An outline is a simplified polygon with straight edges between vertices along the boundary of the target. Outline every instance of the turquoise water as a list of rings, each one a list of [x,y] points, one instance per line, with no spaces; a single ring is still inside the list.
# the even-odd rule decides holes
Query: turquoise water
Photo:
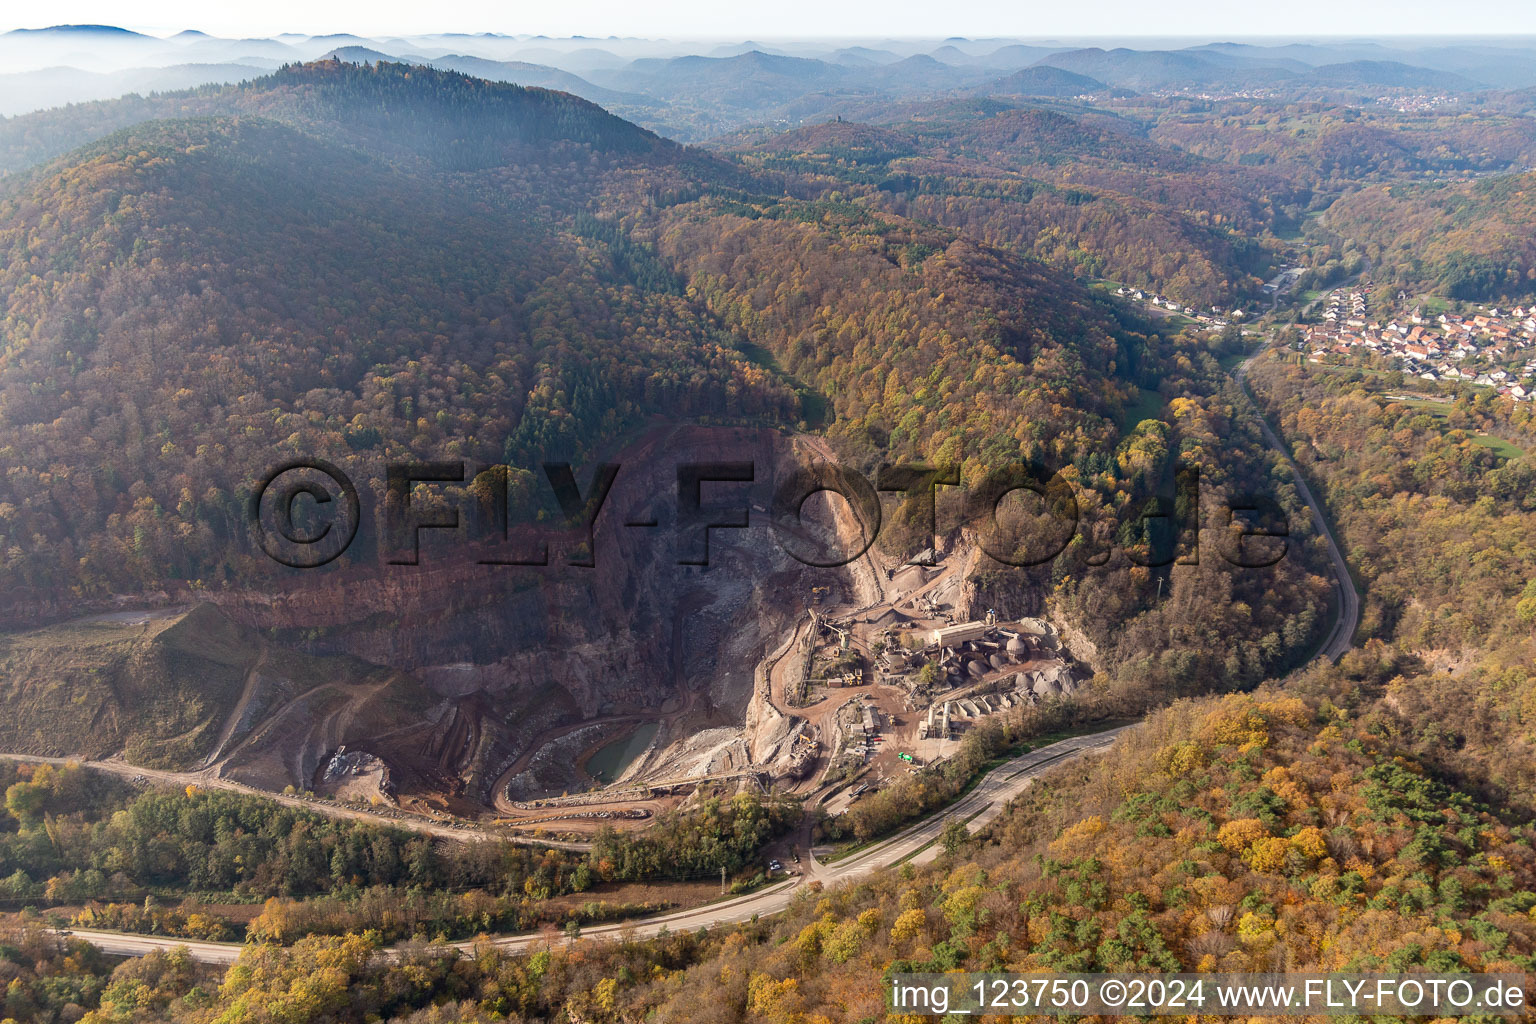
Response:
[[[645,751],[659,731],[659,723],[643,723],[634,732],[607,743],[592,754],[584,766],[587,774],[604,783],[610,783],[616,780],[635,758]]]

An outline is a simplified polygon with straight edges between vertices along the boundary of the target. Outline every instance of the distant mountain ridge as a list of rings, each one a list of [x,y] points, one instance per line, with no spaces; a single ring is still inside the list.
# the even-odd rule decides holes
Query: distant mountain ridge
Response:
[[[1016,95],[1025,96],[1070,97],[1111,92],[1111,87],[1095,78],[1049,65],[1036,65],[1025,68],[986,84],[977,90],[980,94],[1000,96]],[[1122,89],[1118,92],[1129,94],[1129,90]]]
[[[111,99],[130,93],[143,94],[182,90],[210,84],[219,85],[249,80],[271,73],[272,68],[246,63],[229,62],[213,64],[188,63],[157,68],[137,68],[107,73],[90,72],[68,67],[56,67],[27,72],[0,74],[0,116],[24,115],[34,109],[35,95],[45,90],[63,105]]]
[[[814,59],[776,55],[754,50],[731,57],[686,56],[673,58],[647,58],[634,61],[626,68],[596,75],[596,80],[611,87],[653,96],[684,93],[708,95],[712,102],[733,106],[759,106],[765,101],[790,99],[808,90],[840,84],[852,74],[849,69]]]
[[[1235,90],[1262,88],[1370,88],[1439,89],[1463,93],[1487,86],[1457,72],[1422,67],[1396,60],[1362,58],[1311,65],[1290,57],[1241,55],[1228,48],[1202,48],[1160,51],[1088,48],[1043,57],[1036,66],[1054,67],[1099,79],[1110,85],[1142,91],[1212,88]]]
[[[1374,103],[1382,94],[1422,93],[1488,101],[1483,90],[1516,90],[1536,86],[1536,48],[1521,41],[1409,43],[1340,40],[1270,46],[1216,41],[1177,49],[1078,47],[1019,39],[865,40],[690,41],[449,33],[371,38],[352,33],[228,39],[188,30],[162,39],[109,26],[81,25],[19,30],[0,36],[0,64],[16,76],[0,82],[0,113],[20,113],[100,98],[249,78],[249,68],[272,68],[331,55],[358,61],[394,60],[462,71],[473,76],[571,92],[677,141],[699,142],[761,124],[794,125],[836,115],[869,120],[868,104],[987,95],[990,82],[1001,96],[1125,98],[1129,94],[1283,97],[1287,94],[1310,101]],[[1050,68],[1100,83],[1079,82],[1029,68]]]
[[[1189,86],[1263,86],[1291,80],[1295,74],[1287,69],[1264,65],[1251,65],[1235,70],[1228,61],[1187,51],[1140,51],[1123,48],[1109,50],[1093,47],[1047,56],[1038,63],[1094,78],[1107,84],[1141,92]]]
[[[116,26],[93,24],[63,24],[38,29],[20,28],[7,31],[2,35],[9,36],[69,35],[79,34],[108,34],[116,36],[150,39],[154,37]]]
[[[492,81],[500,81],[566,92],[605,106],[617,103],[646,103],[645,97],[601,87],[579,76],[553,67],[517,61],[494,61],[466,55],[454,54],[431,59],[428,63],[434,67]]]

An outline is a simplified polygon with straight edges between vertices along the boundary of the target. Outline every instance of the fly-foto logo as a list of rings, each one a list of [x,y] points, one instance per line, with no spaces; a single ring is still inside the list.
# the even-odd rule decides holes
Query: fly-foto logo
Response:
[[[894,515],[931,541],[938,536],[938,501],[941,492],[986,555],[1002,565],[1033,566],[1056,560],[1079,534],[1081,519],[1076,491],[1060,471],[1035,463],[1016,463],[992,469],[962,488],[959,467],[911,464],[881,466],[873,480],[847,467],[821,461],[763,475],[752,460],[677,463],[670,526],[678,565],[709,566],[711,531],[752,528],[754,506],[762,510],[760,489],[771,488],[767,522],[783,552],[808,567],[838,567],[860,558],[873,545],[889,517],[882,494],[894,498]],[[512,544],[513,520],[508,496],[513,467],[493,464],[472,472],[463,461],[389,463],[384,476],[382,552],[388,565],[419,565],[424,533],[467,535],[469,518],[462,496],[473,493],[477,539],[508,542],[479,558],[482,564],[545,567],[555,564],[595,568],[596,527],[623,468],[610,462],[593,466],[584,489],[570,463],[544,462],[541,473],[559,513],[553,526],[527,525]],[[357,486],[340,468],[321,459],[298,459],[276,466],[262,479],[250,502],[254,538],[268,557],[293,568],[316,568],[337,560],[356,540],[365,517]],[[1201,507],[1200,469],[1185,465],[1175,473],[1171,495],[1148,496],[1115,534],[1129,563],[1149,567],[1198,563]],[[1223,541],[1219,554],[1236,567],[1263,568],[1276,564],[1288,550],[1289,525],[1283,509],[1269,496],[1224,501],[1215,512]],[[812,526],[806,513],[809,501],[822,493],[840,496],[858,529],[856,538]],[[661,530],[660,516],[627,517],[624,528]],[[1111,551],[1079,552],[1086,565],[1104,565]],[[552,564],[551,546],[563,543],[567,557]],[[1020,499],[1030,506],[1026,515],[1017,510]]]

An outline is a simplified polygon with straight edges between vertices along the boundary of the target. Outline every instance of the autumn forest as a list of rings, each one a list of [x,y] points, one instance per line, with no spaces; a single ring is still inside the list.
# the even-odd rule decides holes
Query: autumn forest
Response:
[[[994,69],[979,52],[690,55],[540,69],[518,57],[398,57],[353,46],[230,78],[0,115],[0,704],[0,1022],[731,1022],[809,1024],[890,1019],[883,988],[892,972],[1536,971],[1536,402],[1536,248],[1536,94],[1437,49],[1418,64],[1228,49],[1060,51],[1014,44]],[[622,476],[595,543],[626,566],[601,578],[565,549],[488,579],[491,545],[572,524],[549,465],[637,464],[668,444],[724,460],[734,449],[836,463],[874,481],[897,465],[952,469],[931,509],[884,494],[886,521],[868,559],[819,577],[721,521],[712,524],[725,569],[642,560],[633,514],[673,501]],[[922,685],[983,693],[913,626],[925,604],[937,627],[993,616],[1035,623],[1055,644],[981,647],[973,676],[1059,654],[1069,686],[970,716],[954,740],[881,776],[826,739],[845,706],[916,723],[926,711],[840,690],[823,658],[815,697],[791,701],[778,660],[827,623],[855,688],[908,669]],[[368,514],[391,506],[391,464],[469,466],[411,493],[418,516],[446,515],[408,570],[374,525],[323,568],[295,569],[263,553],[250,511],[270,467],[321,459],[354,480]],[[967,490],[1015,465],[1045,466],[1073,509],[1073,534],[1040,560],[1038,522],[983,555]],[[1475,373],[1424,375],[1372,353],[1314,352],[1317,329],[1448,331],[1481,322]],[[1102,748],[1036,769],[995,805],[969,804],[1036,750],[1103,734]],[[102,931],[167,940],[123,959],[89,939]],[[632,766],[680,744],[694,760],[642,779]],[[696,925],[714,900],[783,899]],[[848,865],[910,835],[911,849],[862,874]],[[809,778],[760,768],[805,743]],[[575,766],[587,785],[518,783]],[[1257,536],[1281,555],[1245,561]]]

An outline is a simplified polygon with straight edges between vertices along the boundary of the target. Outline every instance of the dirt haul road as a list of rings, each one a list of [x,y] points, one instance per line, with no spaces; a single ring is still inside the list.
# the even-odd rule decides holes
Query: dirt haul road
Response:
[[[59,766],[74,764],[132,779],[136,778],[172,786],[191,786],[236,792],[304,809],[323,816],[362,821],[462,842],[486,839],[501,839],[516,843],[585,851],[590,847],[589,843],[556,841],[483,830],[467,822],[441,823],[403,812],[397,815],[370,811],[260,789],[218,777],[212,768],[197,772],[177,772],[146,768],[115,759],[100,760],[1,753],[0,757],[21,762]]]

